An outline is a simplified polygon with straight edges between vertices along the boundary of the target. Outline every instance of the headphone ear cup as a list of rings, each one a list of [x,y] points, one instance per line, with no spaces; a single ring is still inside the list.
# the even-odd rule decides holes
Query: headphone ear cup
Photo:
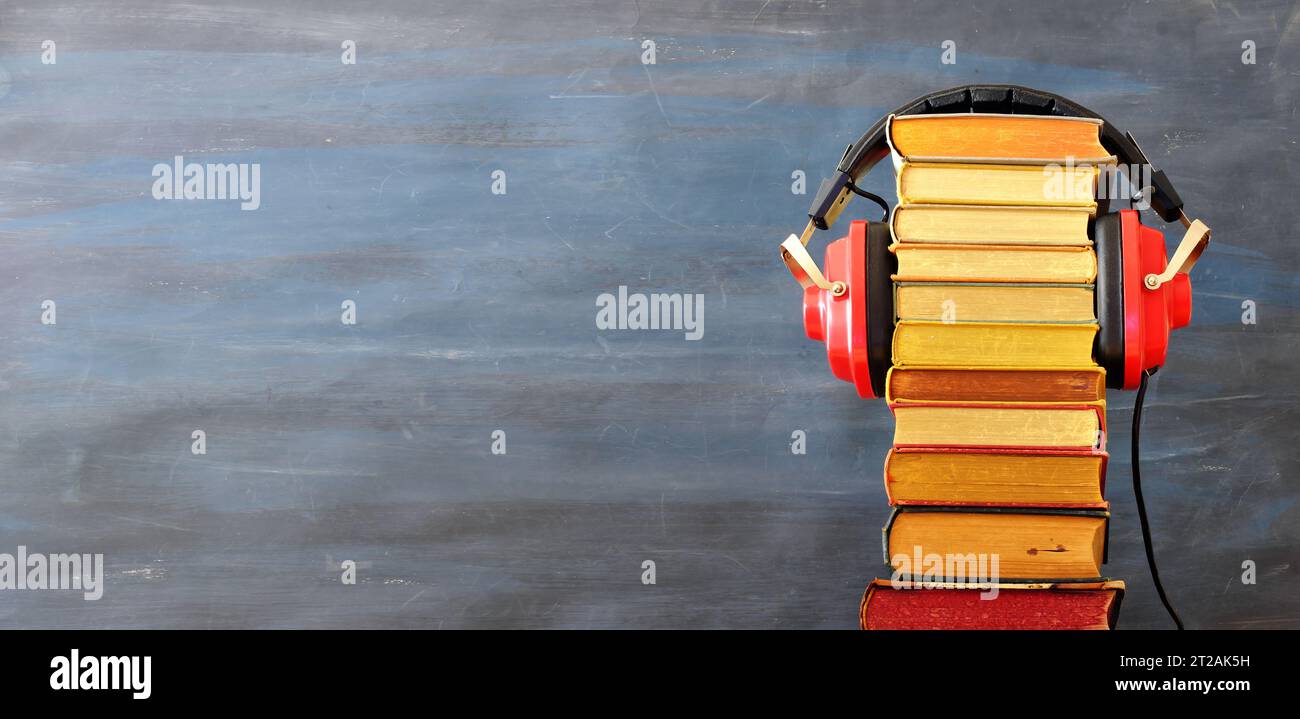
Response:
[[[897,259],[890,250],[891,232],[888,224],[856,220],[850,223],[849,235],[827,244],[825,258],[825,276],[830,283],[843,283],[844,291],[837,295],[832,289],[812,285],[805,288],[803,302],[805,332],[810,339],[824,343],[832,373],[837,378],[853,384],[860,397],[866,399],[884,397],[887,374],[892,362],[892,347],[895,315],[892,275],[896,273]]]
[[[1119,213],[1098,214],[1092,224],[1091,230],[1097,261],[1097,273],[1095,281],[1095,304],[1096,316],[1100,327],[1095,342],[1094,355],[1097,363],[1106,370],[1106,387],[1122,389],[1125,385],[1125,316],[1123,258],[1123,240]]]
[[[892,349],[895,324],[894,289],[892,276],[897,273],[897,257],[889,248],[892,242],[892,235],[889,222],[868,222],[866,244],[867,315],[865,328],[867,335],[869,375],[874,396],[885,397],[887,373],[892,364]]]

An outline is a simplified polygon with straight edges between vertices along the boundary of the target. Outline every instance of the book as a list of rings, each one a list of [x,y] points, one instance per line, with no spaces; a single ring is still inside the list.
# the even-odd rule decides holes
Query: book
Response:
[[[1105,370],[1099,366],[1073,368],[1045,369],[1018,367],[992,369],[979,367],[891,367],[887,375],[885,398],[888,404],[927,401],[978,402],[1092,402],[1105,400]]]
[[[894,441],[883,470],[886,492],[894,512],[882,532],[885,561],[893,570],[893,582],[874,581],[862,598],[861,617],[863,628],[1111,628],[1124,585],[1103,580],[1109,514],[1103,491],[1106,465],[1105,372],[1092,358],[1098,327],[1095,300],[1097,261],[1089,235],[1099,174],[1116,162],[1100,142],[1101,122],[1095,119],[973,114],[890,116],[886,130],[900,200],[888,219],[898,270],[892,275],[895,324],[885,395],[895,419]],[[976,582],[987,579],[1008,590],[986,602]],[[897,580],[923,580],[924,589]],[[947,583],[930,589],[934,578]]]
[[[897,272],[891,277],[897,282],[917,281],[1016,282],[1073,283],[1088,284],[1095,280],[1097,268],[1096,256],[1088,247],[913,244],[894,244],[891,248],[898,260]]]
[[[1102,510],[1031,508],[945,507],[898,506],[882,531],[885,562],[905,579],[953,579],[950,575],[930,577],[931,562],[937,557],[944,573],[951,570],[949,559],[964,561],[966,568],[974,558],[984,558],[994,580],[1052,581],[1067,579],[1098,579],[1105,559],[1108,512]],[[973,579],[973,569],[967,569],[966,579]]]
[[[895,304],[896,318],[902,320],[936,320],[960,322],[1026,322],[1047,323],[1096,322],[1094,286],[1089,284],[1025,283],[900,282],[895,285]]]
[[[1091,449],[1105,446],[1104,405],[1058,405],[1035,403],[1018,403],[1001,405],[970,404],[921,403],[891,405],[895,420],[894,447],[979,447]]]
[[[1107,453],[1095,451],[1019,451],[984,449],[945,448],[891,449],[886,459],[884,470],[885,489],[891,505],[946,505],[1105,508],[1104,483]]]
[[[1092,351],[1097,324],[953,323],[917,321],[902,321],[897,323],[893,339],[892,356],[894,365],[964,366],[1066,368],[1093,365]]]
[[[997,584],[996,597],[985,589],[956,584],[935,588],[919,588],[910,583],[878,579],[868,585],[860,606],[860,627],[869,630],[1106,630],[1115,628],[1125,587],[1122,581],[1078,583],[1053,583],[1038,585]]]
[[[1093,244],[1088,232],[1088,224],[1092,214],[1089,207],[982,206],[976,205],[911,204],[895,206],[890,218],[893,240],[899,243],[947,243],[964,244],[1089,246]]]
[[[1077,163],[1107,163],[1115,160],[1099,141],[1102,121],[1092,118],[997,114],[919,114],[890,117],[888,129],[888,139],[892,152],[905,159],[944,162],[979,160],[983,162],[1063,162],[1072,159]]]
[[[896,188],[900,204],[945,204],[1084,207],[1096,212],[1095,189],[1099,168],[1095,165],[1043,165],[943,163],[902,161],[897,169]]]

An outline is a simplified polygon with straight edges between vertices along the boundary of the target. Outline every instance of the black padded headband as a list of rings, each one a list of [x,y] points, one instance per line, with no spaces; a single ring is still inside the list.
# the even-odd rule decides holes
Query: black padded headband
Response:
[[[835,205],[845,187],[852,187],[889,153],[886,136],[889,115],[956,113],[983,113],[1063,116],[1101,119],[1101,144],[1125,166],[1151,165],[1152,194],[1149,204],[1166,223],[1180,220],[1183,204],[1169,177],[1152,165],[1130,133],[1124,133],[1096,113],[1057,94],[1014,85],[965,85],[928,94],[909,102],[879,120],[858,140],[847,148],[834,177],[824,180],[815,197],[809,213],[812,224],[819,229],[828,229],[827,215],[837,215]]]

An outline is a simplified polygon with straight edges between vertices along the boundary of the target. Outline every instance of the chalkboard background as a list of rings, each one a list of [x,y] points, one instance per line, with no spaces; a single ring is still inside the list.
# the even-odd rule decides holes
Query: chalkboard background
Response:
[[[67,591],[0,591],[0,625],[8,627],[639,627],[854,628],[862,586],[881,570],[879,529],[888,512],[880,475],[893,424],[884,404],[859,401],[802,331],[798,290],[777,257],[777,242],[800,227],[810,196],[792,193],[796,170],[814,187],[866,125],[915,95],[972,81],[1022,84],[1066,94],[1133,132],[1216,235],[1196,271],[1194,324],[1178,332],[1149,396],[1144,425],[1144,479],[1164,581],[1190,628],[1300,628],[1297,358],[1300,346],[1296,181],[1300,18],[1293,3],[1084,2],[500,2],[15,2],[0,8],[0,552],[103,552],[108,586],[97,603]],[[1129,581],[1121,628],[1169,627],[1148,576],[1128,476],[1132,393],[1110,394],[1110,575]],[[151,168],[179,154],[188,161],[261,164],[261,209],[241,212],[236,201],[155,201]],[[595,298],[618,289],[704,294],[704,338],[690,343],[677,331],[599,331]],[[891,175],[882,168],[866,187],[892,198]],[[342,561],[357,562],[357,584],[340,582]],[[793,431],[807,433],[807,455],[791,454]],[[56,302],[57,325],[41,324],[43,301]],[[191,454],[193,430],[206,432],[207,454]],[[344,300],[356,302],[357,325],[340,322]],[[493,431],[505,432],[507,454],[490,452]],[[943,41],[955,42],[956,64],[940,63]],[[57,63],[42,64],[43,41],[55,41]],[[656,584],[642,584],[643,561],[656,562]],[[356,64],[341,62],[343,41],[356,42]],[[655,65],[642,64],[643,41],[655,42]],[[506,194],[492,194],[494,171],[505,172]],[[1245,561],[1255,563],[1256,584],[1242,584]],[[1243,324],[1244,301],[1254,302],[1256,324]]]

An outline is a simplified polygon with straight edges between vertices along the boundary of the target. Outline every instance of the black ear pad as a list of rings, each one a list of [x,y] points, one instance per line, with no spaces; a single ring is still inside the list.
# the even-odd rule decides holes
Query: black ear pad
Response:
[[[897,258],[889,249],[892,239],[888,222],[869,222],[866,235],[867,327],[868,370],[874,396],[885,397],[886,377],[892,363],[892,346],[895,324],[894,291],[892,277],[897,271]]]
[[[1107,372],[1106,387],[1121,389],[1124,385],[1125,349],[1125,323],[1122,239],[1120,217],[1118,213],[1098,214],[1090,226],[1098,264],[1095,285],[1096,316],[1100,326],[1095,342],[1094,355],[1097,362]]]

